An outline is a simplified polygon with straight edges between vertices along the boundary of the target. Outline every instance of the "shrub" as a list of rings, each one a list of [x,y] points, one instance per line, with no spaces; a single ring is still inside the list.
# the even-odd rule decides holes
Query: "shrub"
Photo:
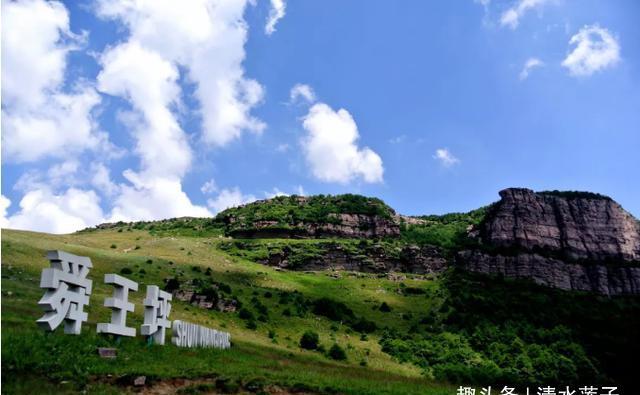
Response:
[[[333,321],[348,321],[351,319],[355,318],[354,312],[343,303],[327,298],[320,298],[314,302],[313,309],[313,313],[319,315],[324,316]]]
[[[248,320],[250,321],[254,320],[254,316],[252,312],[249,310],[245,308],[241,308],[239,311],[239,317],[244,320]]]
[[[339,344],[335,344],[329,349],[328,356],[331,358],[335,360],[346,360],[347,358],[346,354],[343,348],[338,345]]]
[[[351,326],[354,330],[363,333],[369,333],[373,332],[377,329],[377,325],[372,321],[366,319],[366,318],[362,317],[353,324]]]
[[[304,333],[300,340],[300,347],[304,349],[312,350],[316,350],[318,348],[319,340],[319,334],[313,331],[309,330],[305,332]]]
[[[246,324],[246,328],[252,330],[256,330],[257,328],[257,324],[254,319],[249,319]]]
[[[168,292],[172,292],[179,289],[180,287],[180,283],[178,279],[176,278],[172,278],[167,280],[164,289]]]
[[[382,302],[382,303],[379,308],[380,311],[383,312],[391,312],[391,308],[386,302]]]
[[[112,249],[116,249],[117,247],[117,245],[115,244],[111,244],[110,248]]]
[[[121,275],[122,274],[125,275],[132,274],[132,269],[128,268],[129,267],[125,267],[120,270]]]

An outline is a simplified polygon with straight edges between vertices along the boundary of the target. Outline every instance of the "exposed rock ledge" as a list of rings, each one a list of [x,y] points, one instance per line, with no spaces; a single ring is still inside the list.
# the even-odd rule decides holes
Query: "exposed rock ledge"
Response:
[[[478,251],[463,251],[458,254],[458,265],[469,271],[493,275],[499,274],[509,278],[529,279],[540,285],[566,290],[583,291],[592,292],[609,296],[640,294],[640,267],[613,266],[601,264],[588,264],[568,263],[560,260],[529,253],[521,253],[514,256],[491,255]]]
[[[354,254],[337,243],[328,242],[322,244],[322,254],[307,260],[303,263],[294,265],[290,262],[295,261],[294,252],[290,249],[285,249],[281,252],[270,253],[267,259],[259,262],[267,265],[296,270],[320,270],[333,269],[377,273],[397,272],[423,274],[438,273],[446,269],[448,263],[438,248],[427,246],[420,247],[412,245],[403,247],[397,254],[390,255],[388,251],[381,247],[375,246],[370,247],[358,254]]]

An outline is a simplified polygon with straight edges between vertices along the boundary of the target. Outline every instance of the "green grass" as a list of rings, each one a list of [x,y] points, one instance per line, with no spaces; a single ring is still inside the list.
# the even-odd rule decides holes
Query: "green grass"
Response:
[[[309,303],[327,295],[346,304],[356,315],[380,322],[391,330],[408,331],[410,323],[401,319],[390,319],[385,314],[400,316],[401,312],[409,312],[417,317],[427,315],[437,300],[418,295],[404,296],[397,292],[401,284],[371,275],[345,275],[339,280],[322,273],[282,272],[229,255],[216,249],[217,238],[167,236],[148,231],[111,229],[57,236],[30,232],[2,230],[2,369],[13,392],[24,393],[43,384],[33,380],[33,388],[10,377],[45,377],[51,383],[70,382],[69,386],[103,394],[118,388],[105,377],[143,374],[158,380],[180,377],[221,376],[240,383],[257,377],[263,378],[270,384],[291,387],[306,385],[315,392],[366,393],[400,394],[405,393],[437,394],[452,393],[451,386],[424,378],[417,366],[399,362],[381,350],[379,343],[381,333],[371,333],[365,341],[347,325],[310,313],[287,316],[282,312],[296,308],[293,301],[281,303],[281,295],[294,293]],[[142,302],[145,284],[163,285],[167,278],[178,278],[183,282],[194,280],[222,282],[230,288],[232,295],[255,314],[254,296],[268,309],[268,322],[257,321],[257,329],[249,330],[238,314],[204,310],[179,301],[174,301],[171,317],[229,331],[232,335],[233,347],[229,350],[186,350],[171,345],[148,347],[141,336],[121,341],[117,361],[101,360],[96,353],[96,346],[112,344],[111,340],[95,334],[96,323],[109,321],[110,310],[102,305],[113,289],[103,283],[104,273],[120,273],[126,267],[133,272],[126,276],[140,283],[140,290],[129,297],[137,310],[128,316],[128,325],[139,328],[142,322]],[[38,286],[41,269],[48,267],[45,250],[58,249],[91,257],[94,267],[90,273],[94,288],[88,308],[89,318],[80,336],[63,335],[61,331],[48,335],[41,333],[34,322],[42,315],[36,303],[44,293]],[[327,349],[336,343],[346,351],[347,361],[333,361],[321,352],[301,350],[299,338],[307,329],[319,332],[321,344]],[[437,281],[409,280],[404,285],[435,293],[438,287]],[[376,309],[383,301],[393,308],[393,313],[383,313]],[[264,297],[265,292],[273,294],[270,298]],[[366,361],[366,367],[360,366],[360,361]]]
[[[545,386],[551,382],[589,384],[613,383],[633,388],[640,322],[639,298],[613,298],[541,288],[528,282],[478,276],[452,270],[439,277],[410,276],[401,282],[376,274],[348,272],[311,272],[283,271],[253,262],[271,250],[296,247],[304,253],[319,252],[328,241],[357,252],[370,241],[346,240],[234,240],[217,236],[182,235],[126,226],[126,231],[119,227],[60,236],[2,229],[2,368],[4,393],[47,393],[50,387],[71,392],[82,389],[92,393],[114,393],[129,390],[116,382],[117,378],[144,375],[157,384],[178,378],[190,379],[193,384],[182,392],[191,394],[214,385],[245,389],[255,380],[274,386],[320,393],[373,394],[455,394],[453,383],[497,384],[503,381]],[[180,349],[171,345],[148,347],[141,336],[121,341],[117,361],[101,360],[96,354],[97,345],[114,345],[113,340],[95,334],[96,323],[109,321],[110,311],[102,305],[113,289],[102,282],[105,273],[123,273],[140,284],[140,290],[129,297],[136,307],[127,324],[139,328],[142,323],[142,302],[146,284],[164,286],[167,279],[182,284],[194,283],[201,292],[217,285],[222,296],[239,300],[243,314],[205,310],[174,300],[171,317],[231,332],[233,345],[229,351]],[[34,323],[42,314],[36,303],[44,292],[38,287],[41,269],[48,267],[45,250],[59,249],[92,258],[94,287],[82,335],[43,334]],[[442,246],[469,224],[482,220],[483,212],[424,218],[448,230],[438,236]],[[300,338],[307,331],[318,333],[319,347],[313,351],[300,348]],[[336,344],[345,352],[346,360],[335,360],[338,355]],[[376,242],[395,248],[402,240]],[[377,329],[365,332],[363,323],[374,322]]]

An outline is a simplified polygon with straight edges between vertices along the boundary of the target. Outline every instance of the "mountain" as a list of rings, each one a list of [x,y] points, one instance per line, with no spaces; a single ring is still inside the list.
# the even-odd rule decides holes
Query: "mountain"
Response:
[[[617,385],[632,394],[636,379],[635,359],[640,351],[640,301],[637,284],[639,222],[608,197],[586,192],[538,192],[515,188],[500,191],[500,201],[472,212],[404,217],[378,199],[352,195],[273,198],[226,210],[213,218],[178,218],[159,221],[104,224],[66,236],[2,229],[2,369],[7,393],[34,393],[83,391],[105,393],[136,392],[132,379],[143,374],[148,380],[144,391],[158,393],[256,392],[283,393],[451,394],[460,384],[525,386],[560,385]],[[118,273],[139,283],[142,290],[130,296],[137,309],[128,316],[129,325],[140,327],[144,285],[157,284],[174,295],[172,317],[231,332],[233,346],[228,350],[183,350],[170,345],[149,347],[141,337],[116,341],[95,334],[95,324],[108,321],[109,310],[101,305],[113,289],[101,281],[106,273]],[[43,295],[39,286],[40,269],[48,266],[44,251],[58,249],[92,258],[91,277],[94,283],[87,322],[80,337],[68,336],[58,332],[44,336],[34,323],[41,314],[36,302]],[[97,346],[117,346],[117,361],[101,360],[95,350]],[[308,331],[319,336],[317,348],[302,339]]]

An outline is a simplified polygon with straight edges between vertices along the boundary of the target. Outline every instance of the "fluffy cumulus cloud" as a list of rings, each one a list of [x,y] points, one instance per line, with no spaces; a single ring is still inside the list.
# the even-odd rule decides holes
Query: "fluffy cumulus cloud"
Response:
[[[446,167],[450,167],[460,163],[460,160],[456,157],[446,148],[437,149],[433,157],[435,160],[439,161],[442,166]]]
[[[207,208],[192,204],[187,194],[183,191],[180,179],[168,177],[141,177],[136,173],[127,170],[125,176],[131,184],[124,184],[120,186],[121,192],[115,199],[114,207],[108,221],[112,222],[119,221],[127,221],[145,219],[151,220],[185,216],[206,217],[212,215]]]
[[[570,39],[569,44],[576,46],[562,62],[562,66],[566,67],[572,76],[588,76],[596,72],[616,65],[620,60],[620,46],[617,40],[612,33],[596,24],[584,26]]]
[[[531,71],[536,68],[542,67],[544,66],[544,62],[537,58],[533,57],[527,60],[524,65],[519,75],[519,80],[523,80],[527,79]]]
[[[519,24],[520,19],[528,12],[535,9],[540,9],[544,4],[549,2],[551,0],[517,0],[514,5],[503,12],[500,18],[500,24],[503,26],[507,26],[511,28],[511,29],[515,29]],[[483,2],[486,6],[489,2],[487,0],[486,4]]]
[[[206,207],[193,204],[182,188],[181,179],[190,168],[193,156],[188,137],[179,124],[176,109],[181,107],[180,71],[184,70],[184,77],[195,86],[195,98],[199,104],[202,126],[201,140],[213,146],[223,146],[238,138],[244,131],[261,132],[265,127],[263,122],[253,117],[249,112],[263,99],[263,88],[257,81],[245,77],[242,65],[245,56],[244,47],[247,36],[247,27],[243,17],[247,1],[200,0],[184,3],[166,0],[156,1],[99,1],[98,14],[104,18],[114,19],[127,26],[129,34],[127,40],[108,50],[100,59],[103,69],[98,77],[98,87],[102,92],[124,98],[130,102],[134,110],[122,117],[137,140],[135,151],[141,159],[140,171],[127,170],[123,176],[130,182],[119,186],[120,193],[116,198],[110,220],[155,219],[176,216],[207,216],[212,214]],[[213,192],[208,185],[207,193]]]
[[[10,202],[3,195],[2,204],[4,210],[2,222],[4,226],[15,229],[35,230],[53,233],[68,233],[91,226],[104,220],[104,216],[99,203],[99,198],[94,191],[70,188],[63,193],[57,195],[47,188],[42,188],[27,192],[20,201],[18,212],[6,218],[6,209]]]
[[[303,126],[306,132],[302,142],[304,154],[313,175],[318,179],[325,182],[334,182],[344,184],[356,179],[361,179],[368,183],[383,182],[383,166],[381,157],[368,147],[358,147],[359,134],[358,128],[351,114],[345,109],[334,110],[325,103],[315,103],[303,118]]]
[[[47,156],[66,157],[88,148],[108,147],[105,134],[99,132],[91,113],[100,102],[100,98],[91,85],[85,82],[76,82],[69,91],[63,90],[68,53],[82,45],[84,37],[70,32],[68,10],[60,3],[39,0],[13,2],[2,1],[2,149],[6,161],[25,162],[35,161]]]
[[[265,26],[265,32],[268,36],[272,34],[276,31],[275,27],[278,21],[285,16],[286,4],[285,0],[270,0],[270,4],[271,6],[268,17],[267,22]]]
[[[195,96],[200,105],[202,120],[202,140],[215,146],[222,146],[239,137],[243,131],[261,132],[265,127],[264,123],[251,115],[250,111],[264,98],[263,87],[256,81],[245,77],[242,63],[245,57],[244,45],[247,39],[248,28],[243,16],[248,1],[199,0],[180,2],[169,0],[105,0],[99,2],[98,12],[102,17],[118,20],[128,27],[130,35],[128,45],[137,45],[145,51],[153,53],[165,62],[186,69],[186,76],[195,86]]]
[[[37,161],[49,156],[60,157],[61,161],[40,174],[27,170],[14,189],[24,194],[14,214],[3,216],[3,225],[59,233],[78,229],[104,221],[148,220],[179,216],[209,216],[211,212],[205,205],[194,204],[183,189],[182,180],[190,170],[194,156],[191,141],[199,141],[210,147],[225,146],[246,132],[261,133],[267,125],[250,114],[263,99],[265,90],[258,82],[245,76],[243,65],[248,28],[244,18],[244,10],[251,1],[197,0],[186,2],[167,0],[143,0],[97,1],[92,10],[101,18],[115,21],[124,27],[117,41],[106,46],[104,52],[96,55],[100,71],[95,81],[79,79],[68,81],[67,58],[70,51],[82,49],[89,34],[74,34],[69,27],[69,15],[64,5],[56,1],[24,0],[15,2],[2,2],[2,34],[3,56],[2,79],[2,148],[6,159],[15,162]],[[123,171],[124,182],[112,180],[109,164],[117,150],[109,143],[106,133],[100,132],[94,116],[101,103],[101,94],[118,97],[128,102],[128,107],[118,109],[117,114],[135,141],[132,152],[139,160],[139,167]],[[201,123],[198,135],[190,136],[181,125],[182,111],[187,108],[183,101],[186,94],[193,94],[194,111]],[[217,209],[231,203],[238,194],[236,188],[220,191],[212,206]],[[88,149],[101,158],[90,165],[69,159]],[[284,2],[273,1],[276,12],[271,27],[284,15]],[[1,202],[5,213],[11,201],[3,197]],[[204,189],[209,194],[217,193],[212,184]],[[251,200],[252,196],[240,194],[240,202]],[[194,89],[188,92],[181,90],[185,84]],[[108,198],[102,209],[100,196]]]
[[[295,103],[301,101],[308,103],[312,103],[316,101],[316,96],[314,91],[309,85],[303,84],[296,84],[291,88],[290,93],[290,102]]]
[[[251,195],[244,195],[238,187],[228,189],[222,189],[218,195],[214,198],[208,200],[207,205],[211,208],[214,213],[217,213],[231,207],[234,207],[245,204],[250,203],[257,200],[255,196]]]
[[[218,187],[214,179],[210,179],[203,184],[200,189],[202,194],[211,194],[217,191]]]

